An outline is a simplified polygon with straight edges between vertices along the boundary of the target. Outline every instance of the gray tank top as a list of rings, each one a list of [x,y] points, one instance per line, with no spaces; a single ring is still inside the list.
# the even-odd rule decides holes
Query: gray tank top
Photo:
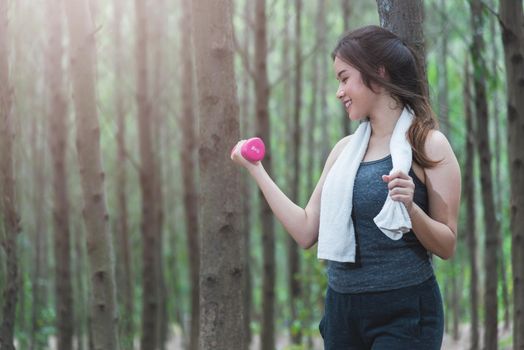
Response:
[[[352,218],[356,234],[356,247],[357,251],[355,263],[345,263],[329,261],[327,267],[328,284],[334,290],[341,293],[356,293],[382,291],[390,290],[418,284],[428,279],[434,274],[431,259],[431,254],[421,245],[412,230],[405,234],[400,240],[394,241],[387,237],[375,224],[373,219],[381,210],[388,194],[387,184],[383,181],[381,176],[389,173],[392,168],[392,161],[390,155],[382,159],[366,162],[362,162],[357,172],[354,185]],[[409,174],[413,179],[415,185],[414,202],[427,213],[428,203],[426,187],[414,173],[411,169]]]

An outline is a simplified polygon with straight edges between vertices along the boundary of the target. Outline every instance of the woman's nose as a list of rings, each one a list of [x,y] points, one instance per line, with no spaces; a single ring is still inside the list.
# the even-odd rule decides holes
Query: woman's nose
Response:
[[[344,94],[344,93],[343,89],[339,89],[336,94],[337,99],[338,98],[341,98]]]

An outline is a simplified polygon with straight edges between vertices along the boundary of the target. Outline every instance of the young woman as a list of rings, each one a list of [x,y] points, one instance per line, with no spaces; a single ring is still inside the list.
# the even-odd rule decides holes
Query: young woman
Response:
[[[325,349],[440,349],[443,335],[443,307],[439,287],[435,278],[431,261],[432,253],[446,260],[454,255],[457,237],[457,224],[461,187],[461,178],[458,162],[446,137],[438,130],[428,99],[420,64],[413,50],[404,44],[394,33],[377,26],[367,26],[349,33],[341,38],[332,54],[334,70],[339,86],[336,96],[344,105],[350,119],[354,121],[369,121],[371,128],[368,145],[354,178],[351,215],[355,229],[357,257],[355,262],[328,261],[327,275],[328,279],[324,315],[319,326]],[[248,170],[256,181],[273,211],[288,232],[300,246],[307,249],[318,241],[322,191],[327,175],[354,134],[343,138],[335,145],[328,157],[321,177],[305,209],[301,208],[288,199],[267,174],[261,162],[252,163],[243,158],[239,151],[244,140],[240,140],[230,158]],[[405,106],[412,110],[413,120],[406,135],[412,150],[412,166],[408,173],[397,171],[389,174],[392,167],[389,141]],[[375,224],[373,219],[380,211],[388,195],[394,200],[404,204],[413,228],[398,240],[389,239]]]

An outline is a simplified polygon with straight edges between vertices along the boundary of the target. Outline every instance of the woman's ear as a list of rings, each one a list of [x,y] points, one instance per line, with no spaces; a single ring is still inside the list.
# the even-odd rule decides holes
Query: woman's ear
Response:
[[[384,66],[382,64],[378,69],[378,75],[382,78],[389,81],[389,75],[388,75],[386,70]]]

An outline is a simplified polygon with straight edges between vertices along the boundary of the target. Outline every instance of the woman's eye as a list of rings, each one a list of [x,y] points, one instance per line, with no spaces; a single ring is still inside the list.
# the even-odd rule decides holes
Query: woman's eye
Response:
[[[348,78],[345,78],[341,80],[343,81],[341,82],[345,83],[346,83],[346,82]]]

